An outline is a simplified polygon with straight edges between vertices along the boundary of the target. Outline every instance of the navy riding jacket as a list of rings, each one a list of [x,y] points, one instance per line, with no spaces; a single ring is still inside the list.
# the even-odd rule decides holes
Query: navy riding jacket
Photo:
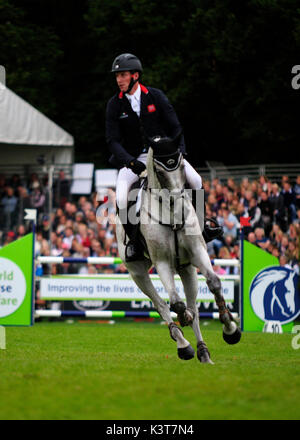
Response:
[[[106,112],[106,138],[111,154],[110,163],[119,168],[124,166],[144,152],[148,151],[149,145],[148,138],[156,136],[167,136],[174,138],[182,132],[182,128],[180,124],[174,109],[163,92],[158,89],[150,87],[146,87],[140,84],[141,90],[141,107],[140,118],[132,109],[130,102],[122,92],[113,96],[108,102]],[[185,144],[183,135],[181,135],[179,145],[180,150],[185,154]]]

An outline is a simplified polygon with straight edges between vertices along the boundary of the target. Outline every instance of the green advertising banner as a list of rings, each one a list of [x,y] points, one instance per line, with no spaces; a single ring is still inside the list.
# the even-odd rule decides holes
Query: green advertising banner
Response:
[[[287,332],[291,332],[293,327],[293,322],[300,312],[300,305],[298,289],[298,275],[290,268],[280,266],[278,259],[265,251],[245,240],[241,240],[241,255],[242,259],[241,276],[241,329],[244,331],[263,331],[276,333]]]
[[[0,325],[5,326],[28,326],[33,324],[33,257],[33,247],[34,239],[33,232],[0,249]]]

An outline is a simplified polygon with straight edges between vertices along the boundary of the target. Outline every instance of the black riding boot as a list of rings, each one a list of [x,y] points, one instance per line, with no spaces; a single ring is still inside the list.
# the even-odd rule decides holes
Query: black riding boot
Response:
[[[223,236],[223,228],[218,223],[215,219],[209,218],[206,217],[206,210],[205,201],[204,203],[203,209],[204,211],[204,225],[202,233],[204,239],[206,243],[207,243],[217,238],[219,238]],[[192,192],[192,203],[197,215],[197,210],[200,208],[196,205],[197,197],[197,192],[198,190],[193,189]],[[212,222],[216,225],[215,227],[211,227],[207,222]],[[200,220],[199,218],[199,222],[200,224]]]
[[[126,234],[129,238],[129,240],[126,245],[125,254],[125,260],[126,262],[130,262],[134,261],[141,260],[144,258],[144,251],[143,246],[140,240],[139,239],[139,223],[135,225],[133,225],[128,223],[123,225]]]

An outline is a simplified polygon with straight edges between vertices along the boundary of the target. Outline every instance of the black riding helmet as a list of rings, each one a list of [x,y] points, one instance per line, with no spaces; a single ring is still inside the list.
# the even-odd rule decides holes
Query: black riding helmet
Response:
[[[116,57],[114,61],[113,62],[111,72],[114,73],[125,71],[129,71],[133,74],[135,72],[139,72],[140,76],[143,70],[142,65],[140,61],[135,55],[129,53],[125,53]],[[129,93],[132,88],[137,81],[139,81],[132,78],[127,91],[126,93]]]

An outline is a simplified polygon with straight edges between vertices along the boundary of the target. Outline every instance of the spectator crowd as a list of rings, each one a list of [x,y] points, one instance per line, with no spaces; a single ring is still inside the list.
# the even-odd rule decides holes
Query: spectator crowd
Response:
[[[84,257],[95,256],[118,256],[115,222],[116,214],[114,189],[109,189],[103,206],[103,196],[96,193],[86,196],[70,196],[70,183],[61,170],[54,183],[53,190],[54,209],[50,216],[48,210],[48,185],[47,178],[42,179],[36,174],[32,174],[28,182],[24,182],[17,174],[8,179],[0,175],[0,235],[1,247],[27,234],[31,225],[23,220],[24,208],[37,208],[38,218],[35,255]],[[299,271],[300,203],[300,174],[294,182],[287,176],[282,176],[280,182],[272,182],[265,175],[251,181],[247,177],[238,182],[232,178],[222,181],[217,178],[203,181],[203,187],[205,191],[206,217],[215,218],[224,229],[224,236],[207,244],[210,258],[239,258],[240,217],[249,217],[249,224],[243,228],[248,241],[258,246],[278,258],[281,265],[287,266]],[[127,273],[124,264],[114,266],[65,264],[48,266],[48,273],[57,274],[84,273]],[[232,268],[215,267],[215,271],[219,274],[231,273]]]

